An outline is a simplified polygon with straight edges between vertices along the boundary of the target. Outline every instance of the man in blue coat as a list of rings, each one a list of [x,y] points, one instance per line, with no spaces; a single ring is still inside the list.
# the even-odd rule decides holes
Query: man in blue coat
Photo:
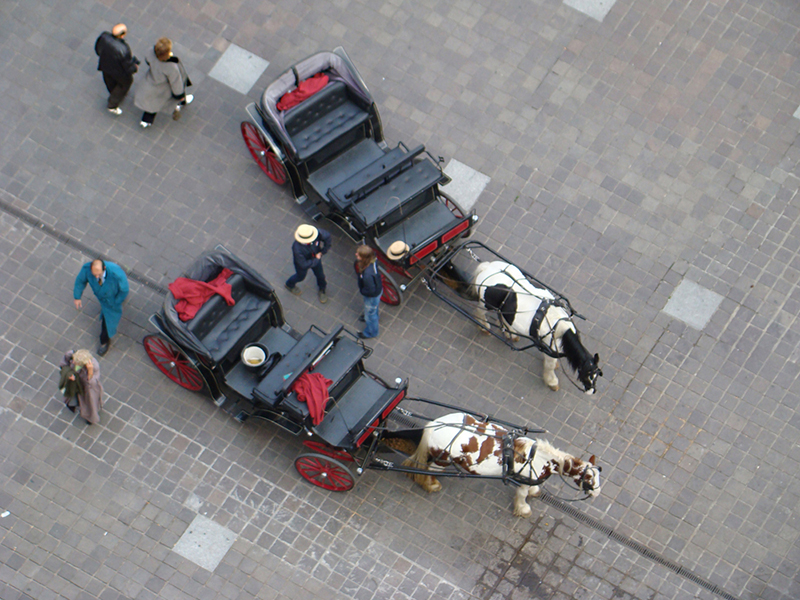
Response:
[[[101,325],[100,344],[97,351],[98,356],[102,356],[107,353],[111,339],[116,333],[118,325],[122,315],[122,305],[129,292],[128,278],[122,268],[113,263],[97,259],[83,265],[75,281],[73,294],[75,306],[78,311],[82,308],[81,298],[87,282],[94,293],[101,306]]]
[[[326,280],[321,261],[323,255],[327,253],[331,246],[331,235],[327,232],[310,225],[304,224],[298,227],[295,234],[295,241],[292,247],[293,261],[296,272],[286,281],[285,288],[298,297],[302,291],[295,285],[304,280],[309,269],[313,272],[316,278],[320,303],[324,304],[328,301],[326,294]]]

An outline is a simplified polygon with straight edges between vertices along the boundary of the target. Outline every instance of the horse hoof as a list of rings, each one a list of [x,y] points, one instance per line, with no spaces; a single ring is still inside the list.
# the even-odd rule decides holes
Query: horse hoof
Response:
[[[553,391],[559,391],[560,387],[558,383],[554,383],[556,384],[548,384],[548,387]]]
[[[433,493],[441,491],[442,487],[440,482],[437,481],[436,483],[425,486],[425,490],[429,493]]]
[[[490,331],[488,329],[481,327],[480,330],[481,334],[486,335],[490,335]]]
[[[514,342],[518,342],[520,341],[520,337],[515,335],[511,337],[511,340]]]
[[[532,511],[529,505],[525,504],[523,508],[515,508],[514,513],[515,516],[524,518],[529,517]]]

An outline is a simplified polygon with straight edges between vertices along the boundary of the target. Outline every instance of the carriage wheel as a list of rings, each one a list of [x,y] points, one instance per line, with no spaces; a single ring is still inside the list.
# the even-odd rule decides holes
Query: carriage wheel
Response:
[[[143,340],[143,345],[148,356],[158,369],[174,382],[188,390],[199,391],[204,387],[204,381],[202,376],[183,351],[169,341],[157,335],[147,335]]]
[[[253,158],[267,176],[274,182],[279,185],[283,185],[287,180],[286,170],[273,151],[267,144],[263,136],[251,122],[242,122],[240,127],[243,138]]]
[[[327,490],[340,492],[347,491],[353,488],[355,481],[348,468],[337,460],[317,454],[306,454],[298,457],[295,461],[295,466],[300,475],[312,484]]]
[[[401,304],[403,299],[402,292],[392,276],[389,273],[382,265],[378,265],[378,271],[381,278],[383,289],[381,300],[384,303],[391,306],[397,306]]]
[[[348,453],[322,442],[307,440],[302,443],[309,449],[334,459],[349,462],[354,462],[355,459]]]

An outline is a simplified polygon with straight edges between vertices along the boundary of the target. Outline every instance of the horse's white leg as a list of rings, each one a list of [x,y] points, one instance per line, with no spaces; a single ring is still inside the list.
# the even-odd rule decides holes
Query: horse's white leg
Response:
[[[530,486],[530,488],[528,494],[529,497],[538,497],[541,493],[541,487],[539,486]]]
[[[442,488],[442,486],[438,479],[432,475],[424,477],[424,481],[421,484],[424,490],[429,493],[439,492]],[[429,464],[428,469],[430,471],[437,471],[441,470]]]
[[[479,323],[479,328],[482,334],[488,335],[489,333],[490,325],[488,321],[486,316],[486,312],[481,306],[477,306],[474,312],[475,316]]]
[[[528,517],[531,513],[531,509],[526,500],[529,493],[530,486],[523,485],[518,488],[514,498],[514,515],[520,517]]]
[[[543,378],[545,383],[552,391],[559,391],[559,382],[555,372],[558,365],[557,359],[544,355],[544,361]]]

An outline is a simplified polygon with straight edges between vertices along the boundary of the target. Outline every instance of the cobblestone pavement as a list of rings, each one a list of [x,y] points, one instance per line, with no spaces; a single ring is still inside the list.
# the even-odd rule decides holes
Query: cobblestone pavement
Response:
[[[220,2],[8,0],[0,4],[0,468],[0,598],[482,598],[689,598],[792,599],[800,597],[800,491],[797,401],[800,330],[797,110],[800,100],[800,9],[790,0],[617,0],[602,24],[555,0]],[[221,242],[254,264],[274,283],[289,275],[291,233],[303,217],[284,189],[275,188],[250,159],[238,131],[244,108],[274,76],[300,57],[344,44],[376,97],[388,139],[426,146],[492,177],[477,206],[481,219],[476,235],[567,295],[588,320],[578,323],[589,348],[600,353],[605,374],[596,397],[583,396],[566,383],[557,394],[542,386],[540,357],[511,353],[418,288],[400,309],[382,309],[382,333],[368,367],[386,377],[409,376],[413,392],[545,427],[558,447],[599,457],[606,475],[601,497],[580,505],[535,501],[529,520],[511,516],[511,490],[486,483],[446,481],[442,494],[427,496],[398,474],[367,472],[349,494],[327,494],[302,482],[292,466],[301,443],[269,425],[237,424],[208,401],[174,386],[153,368],[140,345],[164,287],[200,251]],[[129,97],[120,117],[109,116],[92,46],[97,34],[122,19],[136,54],[162,34],[172,37],[195,83],[196,100],[178,123],[163,115],[144,133]],[[116,344],[100,364],[107,398],[101,425],[86,428],[55,399],[55,366],[65,350],[96,342],[98,306],[92,299],[76,314],[69,294],[76,269],[98,251],[137,274]],[[289,322],[299,329],[355,323],[359,307],[350,264],[352,245],[334,231],[336,247],[327,260],[330,304],[283,298]],[[213,573],[171,551],[198,513],[232,530],[238,539]],[[230,42],[269,60],[271,65],[247,97],[206,76]],[[700,331],[661,311],[683,280],[720,294],[723,302]],[[548,487],[555,497],[569,493],[558,484]]]

